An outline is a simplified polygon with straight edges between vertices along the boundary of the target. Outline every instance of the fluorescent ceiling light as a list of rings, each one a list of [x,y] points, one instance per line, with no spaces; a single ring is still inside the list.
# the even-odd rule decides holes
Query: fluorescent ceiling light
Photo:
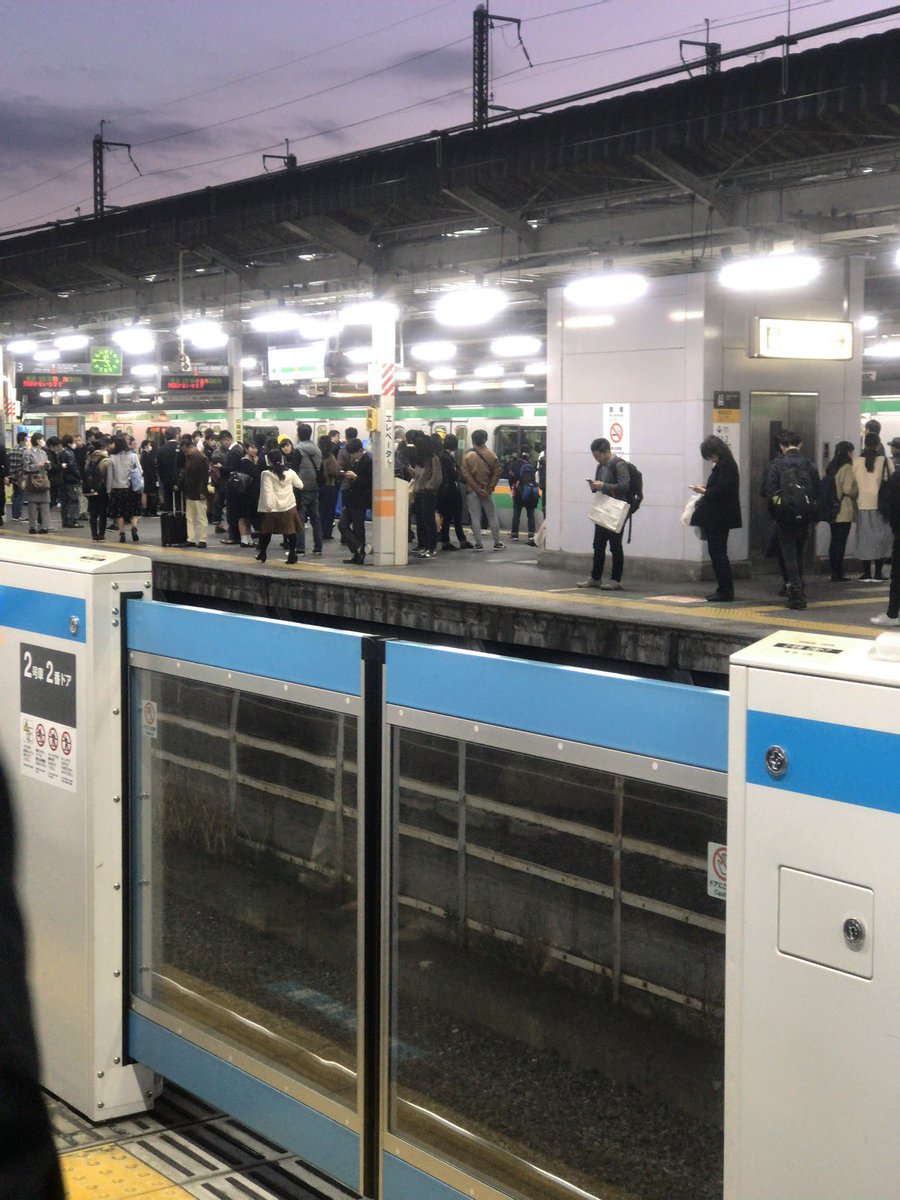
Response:
[[[529,357],[539,353],[542,348],[542,341],[537,337],[525,335],[509,335],[492,340],[490,350],[499,357],[510,358]]]
[[[451,327],[469,327],[482,325],[489,322],[505,309],[509,301],[506,292],[499,288],[482,286],[458,289],[441,295],[435,304],[434,317],[439,324]]]
[[[900,247],[895,251],[894,258],[894,265],[900,268]]]
[[[456,368],[448,365],[441,365],[433,368],[429,371],[429,378],[436,380],[447,380],[455,378],[457,374]]]
[[[365,365],[374,360],[374,353],[371,346],[359,346],[350,348],[343,353],[346,358],[355,365]]]
[[[615,318],[607,314],[584,314],[566,318],[564,323],[566,328],[573,329],[586,329],[610,327],[616,323]]]
[[[505,367],[501,364],[485,364],[475,368],[473,374],[479,378],[495,378],[503,376],[505,372]]]
[[[364,371],[350,372],[346,377],[347,383],[358,384],[368,384],[368,372]]]
[[[250,326],[254,331],[262,333],[276,333],[296,331],[299,325],[299,317],[297,313],[284,307],[278,307],[260,313],[250,319]]]
[[[227,345],[228,335],[219,322],[201,319],[184,323],[178,327],[177,332],[179,336],[185,339],[198,349],[219,349]]]
[[[335,317],[323,316],[307,316],[300,318],[299,325],[300,336],[307,340],[316,341],[324,340],[338,335],[343,328],[342,322]]]
[[[669,319],[674,322],[678,323],[702,319],[704,315],[703,310],[688,310],[680,309],[669,312]]]
[[[873,314],[866,314],[861,317],[857,323],[858,329],[862,332],[871,332],[878,328],[879,322],[878,316]]]
[[[429,384],[428,391],[432,393],[443,392],[448,392],[453,390],[453,386],[451,383],[443,382],[434,382]]]
[[[118,395],[131,395],[134,391],[134,386],[121,386],[116,389]]]
[[[528,380],[521,378],[504,380],[501,386],[506,389],[522,389],[533,385],[528,382]]]
[[[577,307],[598,308],[621,305],[632,302],[645,295],[649,287],[649,281],[646,276],[636,272],[620,271],[606,271],[572,280],[564,289],[564,297],[567,302]]]
[[[152,331],[144,327],[132,326],[115,331],[112,335],[112,339],[124,353],[138,355],[151,352],[155,347],[155,339]]]
[[[456,344],[450,341],[440,340],[434,340],[417,343],[411,347],[410,352],[413,357],[424,362],[444,362],[455,357],[457,350]]]
[[[60,390],[57,394],[59,398],[67,398],[71,396],[71,391],[66,389]]]
[[[154,385],[145,385],[140,385],[140,393],[143,395],[154,395],[157,389]]]
[[[889,359],[893,359],[900,358],[900,338],[881,340],[865,347],[863,354],[867,357]]]
[[[397,368],[395,371],[395,381],[407,381],[412,379],[412,371],[406,368]]]
[[[62,335],[56,338],[54,344],[59,350],[66,351],[81,349],[88,345],[89,339],[86,334],[72,334]]]
[[[733,291],[764,292],[791,290],[809,285],[821,272],[822,262],[811,255],[788,254],[772,254],[730,261],[723,266],[719,273],[719,281],[723,287]]]
[[[343,308],[338,316],[343,325],[371,325],[380,320],[396,320],[399,313],[397,306],[386,301],[369,300],[350,304]]]
[[[39,394],[40,398],[48,399],[53,397],[52,391],[41,391]]]
[[[78,389],[75,393],[77,397],[83,397],[81,398],[89,397],[91,393],[89,389]]]
[[[149,378],[155,376],[158,370],[157,364],[153,363],[142,363],[135,366],[131,369],[131,374],[139,378]]]
[[[97,394],[101,397],[106,397],[112,395],[112,390],[109,388],[99,388]]]
[[[60,357],[60,353],[57,349],[44,347],[35,351],[33,355],[34,361],[40,363],[50,363],[57,362]]]
[[[13,354],[32,354],[38,347],[38,342],[30,338],[19,338],[8,342],[6,346],[7,351]]]
[[[546,362],[534,362],[525,366],[524,370],[525,376],[546,376],[548,373],[548,366]]]
[[[487,385],[479,380],[464,380],[457,385],[457,390],[468,392],[482,391]]]
[[[259,363],[257,358],[252,356],[243,356],[240,361],[240,365],[243,370],[254,370],[258,367]]]
[[[264,381],[260,378],[252,378],[250,379],[246,379],[242,382],[244,387],[254,389],[264,387]]]

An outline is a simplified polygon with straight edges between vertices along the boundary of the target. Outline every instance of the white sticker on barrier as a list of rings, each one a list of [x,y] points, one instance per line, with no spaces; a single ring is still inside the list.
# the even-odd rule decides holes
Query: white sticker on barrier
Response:
[[[726,900],[727,882],[727,846],[722,844],[708,843],[707,894],[718,899]]]
[[[32,643],[20,643],[20,767],[23,773],[47,783],[74,792],[76,788],[76,659],[74,655]]]

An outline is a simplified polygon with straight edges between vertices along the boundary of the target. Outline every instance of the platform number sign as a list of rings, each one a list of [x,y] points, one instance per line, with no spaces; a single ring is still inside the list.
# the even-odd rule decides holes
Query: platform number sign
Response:
[[[76,655],[33,644],[21,643],[20,648],[20,766],[23,773],[54,786],[74,791],[76,784],[76,735],[77,715],[76,692]]]

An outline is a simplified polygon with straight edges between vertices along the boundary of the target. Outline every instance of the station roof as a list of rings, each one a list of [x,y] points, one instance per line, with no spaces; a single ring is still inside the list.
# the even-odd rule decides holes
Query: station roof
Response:
[[[573,272],[611,257],[662,272],[709,268],[723,246],[739,252],[786,238],[828,253],[871,255],[870,279],[895,288],[886,260],[900,233],[900,71],[900,29],[662,86],[497,123],[484,130],[439,131],[411,140],[120,209],[0,238],[0,330],[98,323],[138,312],[174,313],[180,276],[186,303],[215,310],[288,295],[317,308],[362,291],[393,291],[412,304],[450,279],[473,275],[515,282],[542,302],[544,290]]]

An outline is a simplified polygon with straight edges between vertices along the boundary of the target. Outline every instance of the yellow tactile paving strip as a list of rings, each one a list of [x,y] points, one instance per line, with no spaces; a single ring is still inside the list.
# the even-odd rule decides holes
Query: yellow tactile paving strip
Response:
[[[151,1197],[155,1200],[190,1200],[190,1194],[122,1148],[113,1144],[65,1153],[60,1158],[64,1178],[67,1200],[123,1200],[127,1198]]]

